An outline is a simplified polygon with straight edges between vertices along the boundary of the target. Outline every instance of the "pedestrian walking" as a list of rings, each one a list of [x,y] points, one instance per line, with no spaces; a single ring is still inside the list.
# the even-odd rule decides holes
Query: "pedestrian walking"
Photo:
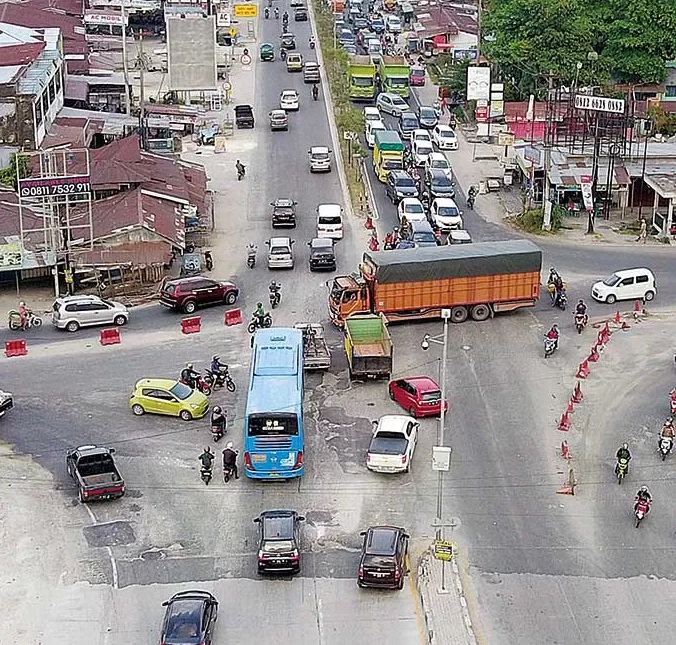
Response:
[[[636,237],[636,242],[640,241],[645,244],[647,236],[647,224],[645,218],[641,216],[640,223],[640,229],[637,239]]]
[[[445,95],[442,95],[440,102],[440,106],[442,115],[446,113],[445,112],[447,107],[447,100]]]

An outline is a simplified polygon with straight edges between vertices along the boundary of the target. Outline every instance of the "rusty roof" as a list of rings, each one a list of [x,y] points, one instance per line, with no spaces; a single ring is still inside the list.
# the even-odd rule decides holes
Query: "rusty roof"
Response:
[[[84,32],[78,33],[83,28],[82,19],[49,10],[45,10],[31,6],[30,2],[13,3],[9,2],[0,2],[0,22],[8,23],[13,25],[35,29],[56,28],[60,29],[64,40],[64,51],[71,54],[67,41],[72,40],[85,42]]]
[[[171,247],[164,242],[135,242],[104,248],[96,248],[92,250],[77,253],[75,263],[77,267],[91,266],[95,267],[127,265],[139,266],[157,264],[168,264],[172,257]]]
[[[28,65],[34,62],[40,55],[46,46],[46,42],[34,42],[0,47],[0,65],[3,67]]]

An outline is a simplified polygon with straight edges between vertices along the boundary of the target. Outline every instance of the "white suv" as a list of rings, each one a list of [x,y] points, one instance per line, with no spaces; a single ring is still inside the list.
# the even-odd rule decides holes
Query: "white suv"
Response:
[[[129,312],[126,306],[117,302],[105,300],[93,295],[77,295],[57,298],[53,304],[52,313],[52,321],[54,326],[59,329],[65,329],[70,332],[75,332],[82,327],[111,324],[121,326],[127,323],[129,319]]]

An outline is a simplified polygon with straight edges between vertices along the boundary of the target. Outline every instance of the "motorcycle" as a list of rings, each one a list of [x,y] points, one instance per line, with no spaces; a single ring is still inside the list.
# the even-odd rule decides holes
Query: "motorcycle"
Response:
[[[11,330],[16,331],[21,330],[21,317],[18,311],[14,310],[8,311],[8,325]],[[41,327],[43,320],[31,311],[27,311],[27,329],[32,328],[37,328]]]
[[[269,301],[272,309],[276,308],[281,302],[281,298],[280,285],[275,287],[270,287],[269,296]]]
[[[618,484],[622,485],[621,484],[623,479],[628,473],[629,460],[625,458],[620,458],[617,463],[615,470],[616,475],[618,480]]]
[[[667,456],[671,451],[673,447],[673,439],[669,437],[660,437],[659,448],[662,457],[662,461],[665,461]]]
[[[584,314],[576,313],[574,317],[574,321],[578,334],[581,334],[583,330],[587,323],[587,316]]]
[[[311,49],[315,49],[315,42],[313,38],[310,38],[309,43],[310,50]]]
[[[247,266],[251,269],[255,268],[256,260],[257,247],[254,245],[249,245],[247,248]]]
[[[228,465],[223,467],[223,471],[224,481],[226,483],[228,483],[230,479],[234,474],[234,467],[232,466]]]
[[[285,61],[287,57],[286,49],[282,49],[280,53],[280,57],[282,61]]]
[[[211,383],[210,383],[201,375],[196,376],[196,387],[191,389],[196,389],[207,396],[211,395],[212,389]],[[190,383],[186,382],[184,379],[180,379],[180,382],[189,387],[192,387]]]
[[[650,503],[643,499],[641,499],[636,502],[634,509],[635,521],[635,527],[638,528],[640,524],[645,517],[650,511]]]
[[[314,101],[318,100],[318,95],[319,93],[318,88],[316,84],[315,83],[312,87],[312,96]]]
[[[674,416],[676,415],[676,389],[675,389],[670,392],[670,403],[671,415]]]
[[[236,386],[228,371],[213,372],[207,368],[205,375],[205,380],[211,384],[213,389],[225,386],[229,392],[235,392]]]
[[[475,196],[473,194],[469,194],[467,197],[467,205],[470,210],[474,209],[475,200]]]
[[[264,15],[265,19],[268,19],[269,17],[269,9],[267,6],[264,10]]]
[[[275,19],[279,19],[279,8],[275,7],[274,13]]]
[[[545,336],[544,341],[544,357],[547,358],[553,354],[556,349],[557,343],[555,339]]]
[[[206,467],[202,466],[200,471],[200,475],[203,482],[208,486],[212,478],[213,474],[213,469],[210,467]]]
[[[553,305],[559,308],[563,311],[565,311],[567,304],[567,295],[565,289],[563,289],[559,292],[554,294]]]
[[[249,333],[253,334],[257,329],[261,328],[268,328],[272,326],[272,319],[270,314],[267,312],[263,318],[262,325],[258,317],[254,316],[250,322],[247,328]]]

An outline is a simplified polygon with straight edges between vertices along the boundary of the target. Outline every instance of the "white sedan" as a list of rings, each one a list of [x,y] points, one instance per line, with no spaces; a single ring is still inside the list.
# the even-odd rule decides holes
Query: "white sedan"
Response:
[[[299,110],[299,93],[295,90],[282,90],[280,97],[280,109],[287,111],[295,111]]]
[[[400,223],[403,227],[406,223],[421,221],[426,221],[426,215],[425,210],[419,199],[415,198],[407,197],[400,200],[397,211]]]
[[[458,141],[455,132],[451,127],[444,125],[437,125],[433,130],[432,138],[434,142],[438,147],[439,149],[458,150]]]
[[[412,142],[419,141],[424,141],[432,143],[432,139],[431,135],[429,131],[424,129],[415,129],[412,134]]]
[[[447,198],[438,198],[434,199],[430,207],[430,218],[436,229],[443,231],[448,231],[456,229],[463,229],[462,213],[453,199]]]
[[[439,152],[434,152],[429,155],[425,166],[425,170],[435,169],[442,170],[451,181],[453,178],[452,166],[443,153]]]
[[[412,150],[415,166],[424,166],[430,154],[433,154],[433,148],[431,142],[420,140],[415,140],[412,145]]]

